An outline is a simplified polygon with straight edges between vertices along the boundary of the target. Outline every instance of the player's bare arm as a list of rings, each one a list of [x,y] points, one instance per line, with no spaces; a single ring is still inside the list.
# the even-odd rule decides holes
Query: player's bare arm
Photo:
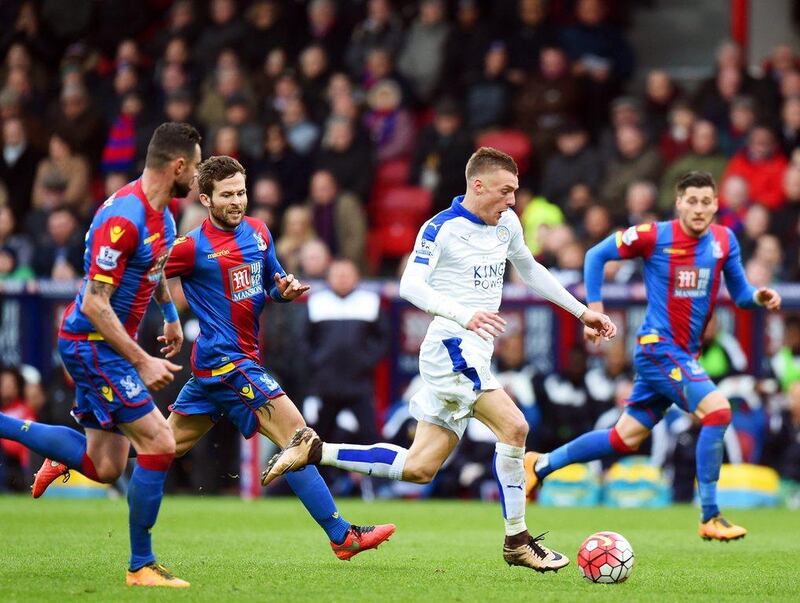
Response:
[[[282,277],[279,273],[275,273],[273,277],[278,291],[282,298],[291,301],[293,301],[301,296],[311,289],[309,285],[303,285],[299,280],[295,278],[293,274],[288,274]]]
[[[178,316],[175,310],[173,314],[174,306],[168,285],[166,276],[163,274],[154,292],[154,298],[161,308],[169,307],[170,314],[165,314],[163,334],[156,339],[164,345],[159,351],[167,358],[173,357],[181,350],[184,339],[180,320],[172,320]]]
[[[161,389],[174,379],[172,372],[177,371],[183,368],[165,359],[156,358],[149,355],[130,337],[111,306],[111,297],[116,289],[113,285],[91,279],[87,285],[81,309],[107,343],[134,366],[147,387],[156,390]]]

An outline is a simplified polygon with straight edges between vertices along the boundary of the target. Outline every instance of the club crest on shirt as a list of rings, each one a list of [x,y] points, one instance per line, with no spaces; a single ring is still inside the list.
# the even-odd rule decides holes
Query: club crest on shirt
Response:
[[[259,251],[265,251],[267,248],[267,244],[266,242],[263,238],[261,233],[256,232],[253,236],[255,239],[257,243],[257,247]]]
[[[112,247],[103,245],[99,249],[95,261],[98,267],[106,271],[114,270],[118,264],[118,260],[123,252],[113,249]]]
[[[723,257],[723,253],[722,248],[720,242],[715,239],[712,239],[711,242],[712,256],[716,259],[720,259]]]
[[[264,373],[260,375],[259,379],[269,390],[273,390],[279,388],[277,381],[268,374]]]
[[[262,266],[261,262],[253,262],[232,267],[228,271],[231,295],[232,301],[237,302],[252,297],[262,291]]]
[[[510,232],[508,228],[503,225],[499,225],[496,229],[496,235],[499,240],[504,243],[510,239]]]
[[[130,399],[134,398],[140,394],[143,390],[142,385],[138,382],[130,375],[126,375],[119,383],[125,391],[126,396]]]

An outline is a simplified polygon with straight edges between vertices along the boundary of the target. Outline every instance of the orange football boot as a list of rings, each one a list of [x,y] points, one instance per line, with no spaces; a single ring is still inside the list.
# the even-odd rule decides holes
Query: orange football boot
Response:
[[[126,577],[126,584],[129,586],[143,586],[158,587],[181,588],[188,588],[190,583],[174,576],[162,564],[151,563],[135,571],[128,571]]]
[[[348,532],[344,542],[338,544],[331,542],[331,547],[336,556],[342,560],[349,560],[354,556],[361,552],[378,547],[382,543],[388,540],[391,535],[395,532],[396,527],[393,523],[373,526],[358,526],[352,525]]]
[[[698,531],[700,537],[706,540],[716,540],[726,542],[743,538],[748,534],[746,529],[738,525],[732,524],[719,514],[706,522],[700,523]]]
[[[68,467],[64,464],[46,458],[39,470],[35,475],[34,482],[32,486],[32,494],[33,498],[38,498],[42,496],[50,484],[58,478],[63,476],[63,483],[67,482],[70,477],[70,473]]]

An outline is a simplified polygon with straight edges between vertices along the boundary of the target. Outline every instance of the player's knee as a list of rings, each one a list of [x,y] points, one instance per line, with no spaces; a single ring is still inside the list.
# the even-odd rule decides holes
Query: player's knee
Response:
[[[403,470],[403,480],[406,481],[421,484],[427,484],[431,482],[438,472],[438,468],[430,467],[432,466],[418,465],[407,462]]]
[[[511,422],[504,430],[501,441],[506,444],[514,446],[524,446],[529,431],[529,427],[524,417],[520,416]]]
[[[124,470],[124,467],[115,466],[113,463],[102,463],[98,466],[96,466],[96,473],[97,481],[107,484],[113,483],[120,477]]]
[[[647,434],[621,434],[617,427],[613,427],[610,432],[609,437],[612,448],[619,454],[630,454],[638,450],[640,446]]]
[[[151,454],[175,456],[177,452],[176,441],[173,432],[165,423],[163,429],[159,430],[149,443],[147,453]]]

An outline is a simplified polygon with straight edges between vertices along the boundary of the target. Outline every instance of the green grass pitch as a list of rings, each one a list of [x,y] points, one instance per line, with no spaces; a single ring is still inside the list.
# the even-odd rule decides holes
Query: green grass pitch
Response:
[[[461,602],[636,601],[800,601],[800,513],[786,510],[731,511],[730,516],[750,529],[747,539],[732,543],[703,542],[696,535],[697,510],[684,505],[662,510],[568,509],[528,508],[528,523],[533,534],[549,530],[545,543],[567,554],[574,562],[558,573],[541,575],[522,568],[509,568],[501,558],[502,524],[498,505],[473,502],[380,502],[340,501],[340,512],[356,523],[396,522],[398,529],[390,542],[344,563],[332,555],[325,537],[296,500],[271,498],[248,503],[237,499],[172,497],[165,499],[153,538],[160,561],[193,585],[188,591],[132,589],[123,585],[128,548],[125,500],[32,500],[26,497],[0,497],[0,602],[21,601],[274,601],[326,603],[332,601],[457,601]],[[596,530],[615,530],[626,536],[634,547],[637,564],[630,579],[622,585],[594,585],[581,579],[574,558],[582,539]]]

